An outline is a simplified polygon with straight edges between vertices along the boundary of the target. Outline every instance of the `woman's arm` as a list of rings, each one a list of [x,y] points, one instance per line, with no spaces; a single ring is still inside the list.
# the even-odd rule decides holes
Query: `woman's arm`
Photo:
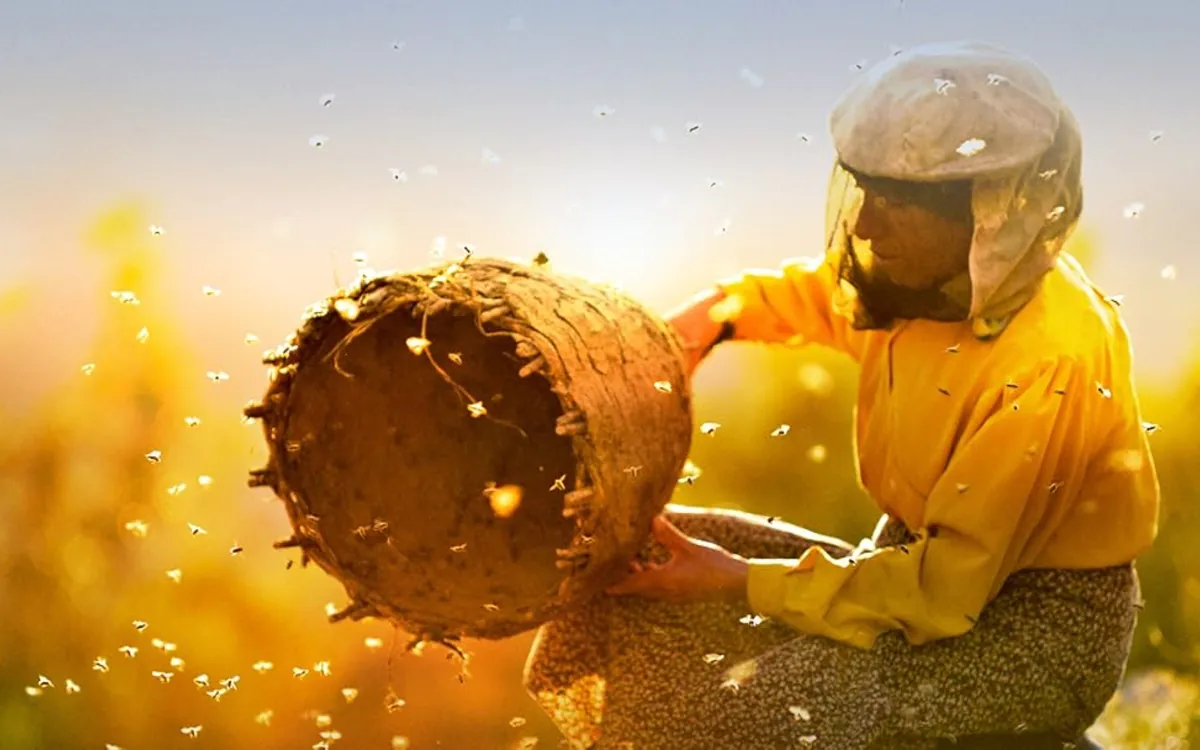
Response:
[[[689,374],[693,371],[699,363],[716,345],[732,337],[733,324],[721,317],[720,306],[728,300],[722,289],[718,288],[701,293],[668,314],[666,318],[679,335],[683,347]]]
[[[854,330],[848,318],[835,311],[833,301],[840,280],[829,258],[799,258],[785,261],[778,270],[748,270],[736,277],[719,282],[718,287],[725,296],[722,312],[733,324],[732,338],[740,340],[796,344],[816,344],[836,349],[858,359],[864,333]]]
[[[695,366],[716,344],[727,339],[776,343],[814,343],[836,348],[858,359],[861,336],[847,320],[833,310],[832,299],[837,283],[836,271],[827,263],[818,259],[787,260],[778,270],[749,270],[734,278],[722,281],[713,289],[698,295],[667,315],[668,320],[680,334],[691,366]]]
[[[910,545],[877,549],[853,559],[834,559],[814,547],[796,561],[750,561],[747,589],[752,610],[785,621],[797,629],[868,649],[884,630],[901,630],[914,645],[968,632],[985,605],[996,595],[1008,576],[1031,560],[1078,501],[1090,454],[1089,434],[1099,411],[1111,403],[1100,397],[1083,367],[1066,360],[1046,363],[1008,389],[1001,386],[988,397],[996,404],[993,414],[963,442],[927,498],[922,539]]]

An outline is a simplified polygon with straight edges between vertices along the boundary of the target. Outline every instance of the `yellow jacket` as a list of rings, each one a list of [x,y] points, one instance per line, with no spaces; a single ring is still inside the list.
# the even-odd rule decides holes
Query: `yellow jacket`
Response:
[[[907,320],[888,331],[857,331],[830,307],[836,276],[828,261],[791,260],[779,271],[751,271],[720,285],[740,310],[735,320],[735,339],[823,344],[847,353],[862,366],[855,420],[856,459],[860,483],[883,510],[919,534],[920,540],[903,548],[884,548],[860,554],[855,561],[835,559],[815,547],[796,560],[752,560],[747,593],[753,609],[805,631],[868,649],[881,632],[899,628],[914,645],[965,633],[1012,572],[1030,568],[1095,568],[1128,563],[1149,547],[1157,531],[1159,486],[1131,376],[1132,354],[1126,330],[1112,302],[1103,298],[1071,256],[1062,255],[1033,298],[994,341],[981,341],[971,334],[970,324]]]

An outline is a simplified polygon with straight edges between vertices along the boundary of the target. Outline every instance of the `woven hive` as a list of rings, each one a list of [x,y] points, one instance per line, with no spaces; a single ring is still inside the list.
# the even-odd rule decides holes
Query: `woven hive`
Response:
[[[502,638],[528,630],[587,599],[621,576],[647,539],[650,524],[669,499],[690,448],[692,420],[680,346],[667,323],[616,290],[514,262],[470,258],[416,272],[367,278],[308,309],[302,326],[287,343],[265,356],[272,375],[264,400],[246,407],[246,415],[262,419],[269,450],[269,465],[251,475],[251,485],[269,487],[282,499],[295,534],[276,547],[293,547],[343,584],[353,603],[330,619],[388,618],[421,640],[448,642],[463,637]]]

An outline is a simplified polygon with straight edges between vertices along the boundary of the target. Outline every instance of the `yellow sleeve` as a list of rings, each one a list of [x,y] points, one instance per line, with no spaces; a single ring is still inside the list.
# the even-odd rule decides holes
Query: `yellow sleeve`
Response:
[[[752,561],[747,593],[753,610],[787,623],[801,631],[825,636],[863,648],[870,648],[881,632],[900,629],[914,646],[969,631],[986,603],[995,596],[1009,574],[1034,557],[1053,531],[1055,522],[1078,494],[1087,467],[1089,424],[1104,398],[1080,366],[1068,361],[1044,363],[1013,388],[1002,386],[988,394],[995,409],[957,450],[927,499],[922,539],[904,547],[884,547],[861,556],[856,561],[833,559],[818,548],[809,548],[799,561]]]
[[[722,281],[717,285],[732,302],[733,339],[774,343],[809,343],[827,346],[844,352],[857,359],[859,355],[860,333],[852,328],[849,320],[835,311],[832,302],[838,282],[836,271],[829,261],[815,258],[800,258],[785,261],[779,270],[749,270],[736,277]]]

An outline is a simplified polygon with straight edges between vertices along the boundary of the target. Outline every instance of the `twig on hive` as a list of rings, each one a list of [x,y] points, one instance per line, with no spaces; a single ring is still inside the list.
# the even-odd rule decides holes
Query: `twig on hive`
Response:
[[[443,646],[465,663],[468,659],[467,654],[459,647],[452,642],[455,638],[452,636],[441,636],[430,633],[421,633],[411,639],[405,648],[405,652],[412,652],[425,643],[432,643]]]
[[[332,360],[335,371],[347,378],[353,378],[352,374],[342,369],[340,362],[342,354],[351,342],[371,329],[373,325],[383,318],[386,314],[401,306],[408,298],[398,299],[390,295],[382,301],[378,310],[371,311],[371,315],[365,319],[351,324],[349,332],[336,344],[326,356],[326,360]]]
[[[316,543],[312,540],[306,537],[300,536],[293,536],[286,539],[273,543],[273,548],[278,549],[284,549],[296,547],[303,549],[310,549],[316,547]]]
[[[462,386],[455,381],[436,361],[433,357],[431,351],[427,347],[424,351],[425,357],[440,376],[453,388],[460,399],[464,399],[464,405],[476,402],[476,399]],[[421,338],[427,340],[427,327],[429,315],[428,308],[422,318],[421,325]]]
[[[585,568],[590,561],[590,553],[585,550],[574,547],[556,550],[556,567],[560,569],[569,569],[573,572]]]
[[[545,358],[539,355],[532,359],[522,366],[518,372],[518,377],[525,378],[541,371],[547,365]]]
[[[511,308],[502,304],[490,309],[482,311],[479,315],[479,322],[481,325],[490,323],[498,319],[502,318],[511,314],[512,312]]]
[[[582,412],[576,409],[572,409],[559,416],[556,421],[556,434],[563,436],[577,436],[586,434],[587,430],[587,425]]]
[[[394,658],[396,654],[396,646],[398,645],[401,629],[399,625],[395,625],[393,629],[392,642],[389,651],[387,662],[387,685],[390,691],[394,692],[393,671]]]
[[[564,506],[562,514],[564,518],[570,518],[582,514],[586,514],[591,510],[592,500],[594,492],[591,488],[580,488],[564,494],[563,501]]]
[[[268,402],[260,402],[250,401],[243,409],[243,415],[249,419],[262,419],[270,412],[271,408]]]
[[[511,331],[504,329],[489,331],[484,328],[484,324],[493,322],[501,318],[512,314],[513,310],[504,300],[491,298],[483,299],[477,295],[472,286],[472,301],[478,313],[475,317],[475,326],[481,335],[489,338],[502,337],[517,338]]]
[[[437,300],[428,305],[425,309],[425,315],[430,316],[439,314],[450,307],[453,304],[451,300],[444,298],[438,298]]]
[[[297,364],[287,364],[273,369],[272,381],[277,387],[282,388],[289,386],[292,378],[294,377],[297,371]]]
[[[252,488],[263,487],[275,487],[278,479],[274,470],[270,467],[253,470],[249,473],[248,486]]]
[[[307,567],[310,561],[309,551],[317,548],[317,544],[311,539],[300,536],[292,536],[290,538],[273,543],[274,549],[299,548],[301,553],[300,563],[302,567]]]
[[[445,637],[439,637],[433,641],[457,655],[464,666],[468,660],[467,654],[459,647],[453,643],[451,638]]]
[[[347,619],[354,621],[358,621],[374,614],[374,609],[372,605],[365,601],[357,600],[353,603],[329,616],[329,623],[337,623]]]
[[[515,349],[515,353],[518,358],[526,360],[541,356],[537,348],[529,338],[521,334],[513,333],[511,338],[516,342]]]
[[[476,403],[477,399],[464,387],[457,383],[449,373],[436,362],[430,350],[426,348],[424,355],[434,369],[455,391],[461,399],[465,399],[464,405]],[[528,435],[524,430],[514,423],[497,418],[490,414],[485,413],[484,417],[498,424],[514,429],[523,437],[527,439]],[[427,339],[427,330],[428,318],[434,311],[432,306],[425,310],[421,325],[421,339]],[[440,300],[449,304],[449,300]]]
[[[289,347],[285,344],[277,347],[264,353],[262,357],[262,364],[269,366],[276,366],[288,363],[291,359],[293,347]]]

